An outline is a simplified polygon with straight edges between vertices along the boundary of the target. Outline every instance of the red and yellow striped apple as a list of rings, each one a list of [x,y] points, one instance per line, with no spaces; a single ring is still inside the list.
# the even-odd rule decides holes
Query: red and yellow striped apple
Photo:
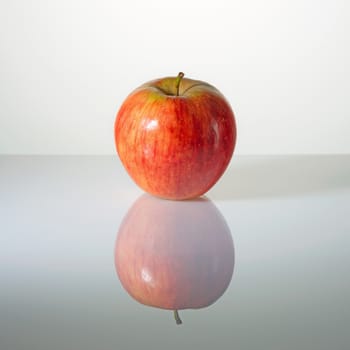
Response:
[[[133,91],[124,101],[117,114],[114,131],[116,148],[122,163],[133,180],[145,191],[156,196],[168,199],[179,200],[197,197],[207,192],[219,179],[226,169],[232,157],[236,141],[236,126],[234,114],[229,104],[223,95],[214,87],[206,82],[184,78],[183,72],[176,77],[168,77],[148,82]]]

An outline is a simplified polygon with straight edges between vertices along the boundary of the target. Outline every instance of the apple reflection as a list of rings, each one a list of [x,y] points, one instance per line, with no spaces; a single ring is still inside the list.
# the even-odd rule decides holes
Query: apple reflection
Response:
[[[232,237],[228,225],[219,211],[211,201],[204,198],[188,201],[172,201],[160,199],[144,194],[134,203],[121,223],[117,237],[115,248],[115,265],[118,276],[125,290],[136,300],[142,304],[159,308],[173,310],[177,324],[182,323],[177,310],[186,309],[197,309],[206,307],[212,304],[222,296],[231,281],[234,265],[234,249]]]

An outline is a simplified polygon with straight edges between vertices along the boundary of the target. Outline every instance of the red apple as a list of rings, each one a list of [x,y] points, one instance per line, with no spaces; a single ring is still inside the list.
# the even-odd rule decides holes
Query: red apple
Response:
[[[181,309],[195,309],[207,307],[215,302],[226,290],[231,280],[234,266],[234,247],[230,230],[224,218],[212,202],[204,198],[187,201],[165,201],[146,194],[138,199],[128,212],[119,229],[115,247],[115,264],[117,273],[124,288],[135,300],[146,305],[164,309],[174,310],[177,323],[181,323],[177,311]]]
[[[218,180],[222,176],[230,161],[234,150],[236,139],[236,126],[233,112],[229,104],[221,93],[214,87],[202,81],[183,78],[183,73],[179,73],[178,77],[169,77],[148,82],[136,89],[126,98],[117,115],[115,123],[115,139],[117,151],[124,166],[131,177],[142,189],[151,194],[164,198],[178,200],[197,197],[208,191]]]

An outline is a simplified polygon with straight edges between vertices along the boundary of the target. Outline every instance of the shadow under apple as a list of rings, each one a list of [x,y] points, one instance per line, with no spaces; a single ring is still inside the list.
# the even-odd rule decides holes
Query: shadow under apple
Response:
[[[350,155],[324,155],[302,156],[290,155],[288,156],[237,156],[233,159],[232,163],[223,176],[208,194],[209,197],[215,200],[221,200],[258,199],[287,197],[322,193],[342,189],[350,188]]]
[[[212,304],[220,298],[227,288],[232,278],[234,266],[234,246],[230,230],[224,218],[212,202],[205,198],[188,201],[171,201],[159,199],[146,194],[140,197],[132,206],[123,220],[119,229],[115,246],[115,267],[121,283],[130,296],[142,304],[163,309],[173,310],[177,324],[182,323],[177,310],[203,308]]]

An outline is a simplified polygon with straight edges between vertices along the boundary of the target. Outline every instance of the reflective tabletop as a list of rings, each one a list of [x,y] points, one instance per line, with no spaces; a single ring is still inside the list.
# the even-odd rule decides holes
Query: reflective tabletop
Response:
[[[350,349],[350,155],[291,156],[235,156],[223,177],[204,197],[194,200],[177,202],[158,199],[143,193],[128,176],[116,156],[0,156],[0,350],[128,349]]]

